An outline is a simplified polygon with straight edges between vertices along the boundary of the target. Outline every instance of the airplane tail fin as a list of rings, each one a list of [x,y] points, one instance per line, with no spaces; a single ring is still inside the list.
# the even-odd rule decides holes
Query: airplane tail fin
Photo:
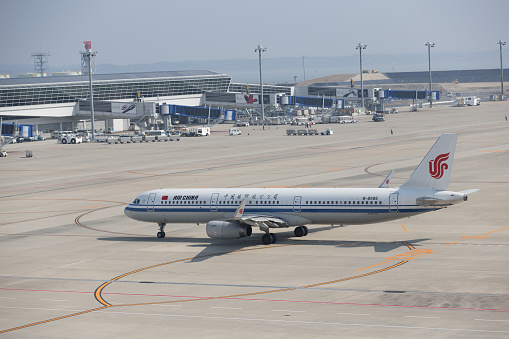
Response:
[[[439,138],[406,182],[400,187],[415,188],[429,188],[435,190],[447,190],[453,161],[457,138],[457,134],[442,134]]]

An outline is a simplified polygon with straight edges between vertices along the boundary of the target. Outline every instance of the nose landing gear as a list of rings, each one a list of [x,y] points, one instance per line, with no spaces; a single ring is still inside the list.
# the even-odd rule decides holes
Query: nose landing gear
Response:
[[[166,225],[166,223],[158,223],[160,231],[157,234],[157,238],[165,238],[165,235],[164,228]]]

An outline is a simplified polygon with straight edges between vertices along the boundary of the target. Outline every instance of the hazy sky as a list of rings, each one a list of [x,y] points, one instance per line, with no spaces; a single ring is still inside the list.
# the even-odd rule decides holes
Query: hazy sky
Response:
[[[112,1],[108,0],[59,1],[0,0],[0,64],[32,64],[31,53],[35,51],[50,52],[49,65],[80,64],[79,50],[83,50],[83,41],[92,40],[94,50],[98,51],[97,63],[131,64],[170,61],[245,58],[256,58],[255,48],[259,43],[269,48],[263,57],[308,56],[343,56],[355,54],[355,46],[360,42],[368,45],[366,54],[402,54],[427,53],[425,43],[430,40],[436,43],[435,52],[490,51],[499,49],[496,42],[500,39],[509,41],[509,1],[501,0],[432,0],[424,1],[402,0],[360,0],[340,1],[329,0],[289,1],[269,0],[247,1],[219,0],[183,0],[179,1],[133,0]]]

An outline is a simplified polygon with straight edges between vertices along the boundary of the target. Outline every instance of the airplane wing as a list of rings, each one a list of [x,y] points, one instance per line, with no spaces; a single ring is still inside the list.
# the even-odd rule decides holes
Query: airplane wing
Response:
[[[244,211],[247,198],[245,198],[241,203],[231,218],[227,220],[235,221],[249,225],[253,227],[258,227],[262,230],[267,230],[270,228],[276,228],[289,227],[290,225],[284,220],[280,218],[272,216],[264,215],[250,214],[244,215]]]
[[[243,216],[240,222],[256,227],[260,227],[260,229],[265,230],[269,228],[282,228],[289,227],[288,223],[283,219],[271,216],[257,215],[247,215]]]

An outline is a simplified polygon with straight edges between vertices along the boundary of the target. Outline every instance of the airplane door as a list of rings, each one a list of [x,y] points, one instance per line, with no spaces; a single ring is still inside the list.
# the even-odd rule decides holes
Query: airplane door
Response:
[[[156,195],[158,194],[154,193],[151,193],[148,198],[147,203],[147,211],[154,211],[155,209],[154,207]]]
[[[217,211],[217,206],[219,193],[213,193],[211,198],[210,205],[210,210],[213,211]]]
[[[294,212],[301,212],[301,203],[302,197],[300,196],[295,196],[294,199],[293,204],[293,208]]]
[[[391,193],[389,199],[389,211],[392,212],[397,212],[398,210],[398,199],[399,193]]]

